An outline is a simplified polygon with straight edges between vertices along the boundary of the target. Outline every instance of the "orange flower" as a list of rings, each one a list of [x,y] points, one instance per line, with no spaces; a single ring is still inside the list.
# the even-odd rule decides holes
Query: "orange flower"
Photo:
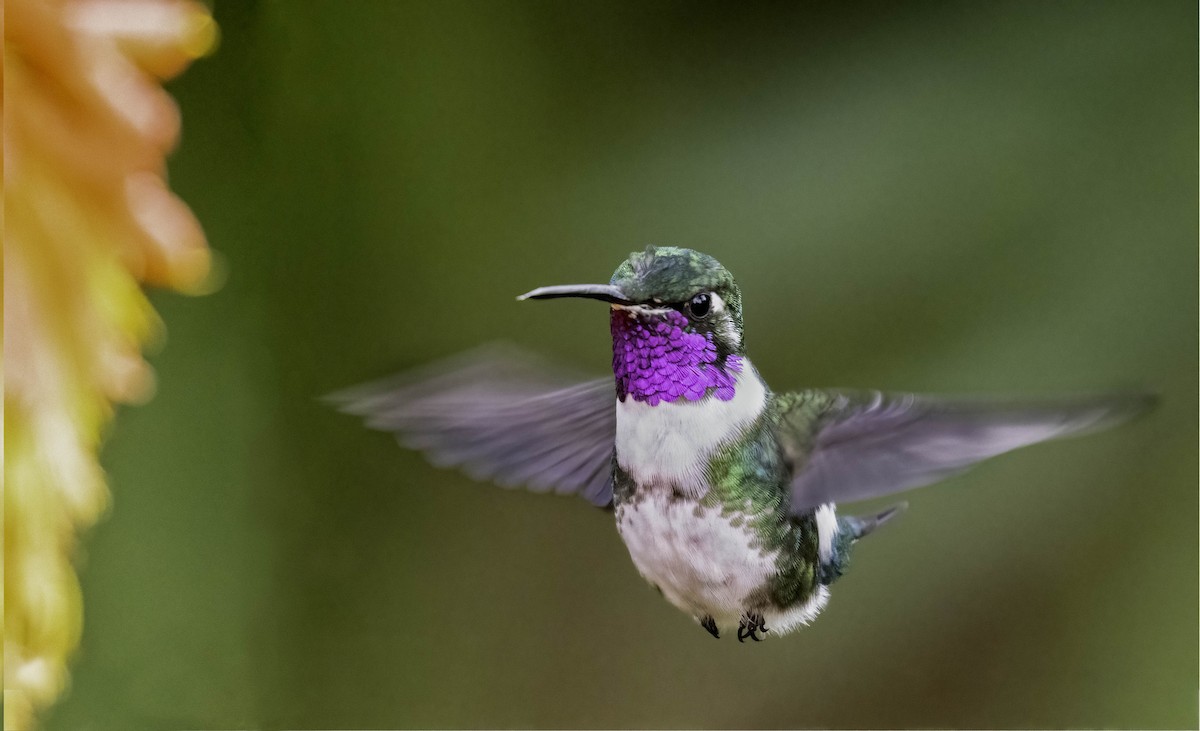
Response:
[[[198,293],[210,285],[210,254],[197,220],[164,183],[165,157],[179,136],[179,112],[159,83],[214,47],[217,30],[205,6],[185,0],[7,0],[4,23],[4,224],[5,228],[4,367],[4,545],[5,729],[29,727],[36,710],[51,703],[66,686],[67,660],[78,642],[83,612],[71,559],[77,532],[95,522],[107,503],[107,488],[95,455],[115,402],[138,401],[151,395],[153,378],[139,351],[160,325],[140,286],[146,282]]]

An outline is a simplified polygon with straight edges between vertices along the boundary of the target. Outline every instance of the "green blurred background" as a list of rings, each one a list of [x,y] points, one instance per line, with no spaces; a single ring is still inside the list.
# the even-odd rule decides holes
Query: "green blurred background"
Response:
[[[104,454],[115,497],[111,516],[90,535],[81,558],[87,622],[70,692],[46,720],[48,729],[292,727],[1195,727],[1197,722],[1197,27],[1195,2],[814,4],[735,9],[724,3],[278,2],[217,3],[223,46],[173,85],[186,123],[171,182],[195,210],[230,270],[223,290],[201,299],[154,295],[170,334],[153,360],[161,382],[154,402],[121,412]],[[738,276],[746,298],[749,352],[775,388],[824,385],[948,392],[1046,393],[1146,386],[1163,395],[1159,411],[1118,431],[1025,450],[913,495],[905,518],[863,544],[820,621],[791,637],[754,646],[714,641],[639,579],[607,515],[578,500],[498,490],[433,467],[315,400],[326,392],[495,339],[509,339],[597,375],[608,366],[607,314],[593,303],[517,304],[512,296],[541,284],[606,279],[624,255],[649,243],[688,245],[716,255]]]

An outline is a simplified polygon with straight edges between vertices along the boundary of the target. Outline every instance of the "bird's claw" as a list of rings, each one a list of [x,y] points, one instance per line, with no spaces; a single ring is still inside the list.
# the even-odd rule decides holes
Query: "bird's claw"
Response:
[[[740,622],[738,632],[738,638],[739,642],[744,642],[747,637],[757,642],[762,640],[757,633],[761,631],[764,635],[769,631],[765,624],[765,620],[761,613],[753,613],[743,616]]]

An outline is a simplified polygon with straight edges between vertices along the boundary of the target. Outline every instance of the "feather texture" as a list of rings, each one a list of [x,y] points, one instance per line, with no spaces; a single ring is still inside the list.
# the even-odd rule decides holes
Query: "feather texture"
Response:
[[[327,397],[344,412],[362,416],[370,428],[394,433],[403,446],[424,452],[435,465],[458,467],[475,479],[492,480],[506,487],[523,486],[537,492],[577,493],[599,507],[612,501],[611,469],[615,432],[615,386],[612,377],[583,381],[574,380],[523,351],[509,346],[492,345],[431,365],[414,372],[356,387]]]
[[[1007,402],[993,399],[954,399],[874,392],[806,391],[779,396],[779,440],[794,468],[791,489],[791,513],[801,515],[823,504],[857,501],[926,485],[960,472],[985,459],[1041,441],[1103,429],[1141,413],[1151,406],[1154,398],[1142,394],[1093,396],[1038,403]]]

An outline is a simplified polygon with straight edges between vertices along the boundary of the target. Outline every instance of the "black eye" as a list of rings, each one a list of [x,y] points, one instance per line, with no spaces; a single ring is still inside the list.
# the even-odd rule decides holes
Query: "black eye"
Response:
[[[701,293],[696,295],[690,300],[686,306],[688,312],[693,318],[702,319],[709,314],[711,307],[711,295],[707,293]]]

